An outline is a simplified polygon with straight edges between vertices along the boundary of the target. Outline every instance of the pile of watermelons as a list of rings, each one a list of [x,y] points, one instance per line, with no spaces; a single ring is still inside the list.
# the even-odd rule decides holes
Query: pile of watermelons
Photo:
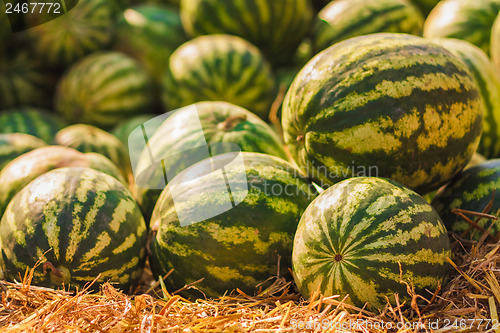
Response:
[[[450,233],[463,239],[499,241],[500,224],[496,220],[500,206],[500,157],[500,31],[500,0],[331,0],[183,0],[177,1],[81,0],[54,19],[41,8],[28,8],[16,1],[0,1],[0,273],[3,280],[19,281],[27,268],[34,268],[33,284],[55,288],[82,287],[98,277],[98,282],[111,281],[127,292],[139,281],[146,261],[157,279],[162,277],[168,290],[177,290],[195,282],[195,288],[185,288],[183,295],[217,297],[238,288],[250,295],[271,276],[279,274],[293,278],[304,298],[318,290],[327,295],[349,295],[345,302],[379,308],[396,293],[407,298],[407,284],[428,297],[445,284],[449,273]],[[465,211],[482,212],[481,219],[467,218]]]

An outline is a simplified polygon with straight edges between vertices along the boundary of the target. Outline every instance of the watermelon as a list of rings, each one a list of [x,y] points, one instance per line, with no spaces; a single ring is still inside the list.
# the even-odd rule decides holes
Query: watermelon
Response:
[[[28,106],[47,108],[51,108],[56,78],[37,58],[35,58],[23,49],[1,58],[0,65],[0,110],[3,109]]]
[[[500,15],[497,15],[497,18],[496,18],[492,27],[491,34],[491,39],[490,44],[491,42],[490,48],[491,46],[490,53],[491,59],[495,66],[496,66],[497,70],[500,70]]]
[[[477,151],[481,154],[488,158],[493,158],[500,157],[500,73],[493,65],[486,54],[479,48],[466,41],[457,39],[442,38],[433,40],[446,48],[453,54],[464,62],[475,79],[480,90],[483,102],[483,131],[480,143]]]
[[[463,39],[481,48],[485,53],[489,54],[490,44],[491,29],[495,19],[500,9],[500,0],[483,0],[479,1],[463,0],[443,0],[431,11],[424,24],[424,37],[429,38],[438,38],[442,37]]]
[[[28,134],[20,133],[10,133],[8,134],[0,134],[0,171],[11,161],[17,157],[27,152],[47,145],[43,140]]]
[[[293,68],[281,68],[276,71],[276,77],[278,88],[278,96],[275,101],[275,103],[280,103],[277,111],[276,112],[276,117],[270,114],[269,120],[281,130],[280,125],[281,120],[282,116],[282,109],[284,97],[286,93],[290,87],[295,77],[300,70],[300,68],[291,67]]]
[[[174,271],[164,279],[168,290],[176,290],[188,283],[203,279],[196,287],[209,297],[216,297],[236,288],[253,295],[256,285],[279,272],[286,274],[291,266],[292,240],[300,216],[315,195],[313,187],[291,164],[277,157],[263,154],[243,152],[238,154],[228,153],[204,160],[181,173],[164,189],[155,208],[151,222],[152,230],[150,263],[156,276],[162,276],[173,267]],[[185,290],[185,296],[202,296],[195,290]],[[216,167],[212,173],[212,162]]]
[[[44,109],[29,107],[20,107],[18,108],[1,110],[0,117],[0,133],[26,133],[37,137],[48,143],[51,143],[56,133],[66,125],[60,116]]]
[[[314,13],[310,0],[280,0],[266,1],[244,0],[182,0],[180,5],[182,22],[188,34],[195,36],[213,34],[228,34],[240,36],[258,47],[275,66],[291,64],[296,48],[309,31]]]
[[[474,153],[471,159],[467,165],[464,169],[464,170],[469,168],[486,161],[487,159],[482,155],[476,152],[477,153]]]
[[[59,82],[56,92],[55,106],[57,111],[70,123],[85,123],[104,128],[110,128],[114,126],[120,121],[149,111],[153,98],[150,79],[144,69],[134,60],[123,53],[107,51],[93,54],[83,59],[68,69],[63,77]]]
[[[92,125],[80,124],[75,124],[60,130],[56,135],[54,141],[55,144],[72,148],[84,153],[95,152],[103,155],[110,159],[121,171],[123,176],[128,179],[132,171],[130,160],[126,146],[117,138],[113,135]]]
[[[292,256],[294,279],[301,293],[305,297],[318,290],[325,296],[340,295],[340,300],[349,295],[345,302],[361,308],[367,301],[372,309],[382,309],[386,303],[386,296],[394,304],[394,293],[398,293],[401,302],[410,300],[407,290],[407,286],[400,281],[400,263],[403,280],[414,286],[416,291],[425,297],[430,298],[435,290],[444,283],[450,268],[446,258],[451,256],[450,245],[446,230],[439,216],[430,204],[413,191],[391,180],[373,177],[354,177],[338,183],[326,190],[309,205],[300,220],[295,236]]]
[[[118,138],[123,144],[128,145],[129,136],[132,132],[132,131],[145,122],[152,119],[158,115],[152,114],[145,114],[143,115],[139,115],[128,119],[121,122],[117,124],[111,132],[114,136]]]
[[[265,119],[275,96],[275,79],[270,65],[257,48],[248,42],[236,36],[224,35],[211,35],[198,37],[183,44],[171,55],[169,65],[164,77],[163,102],[170,109],[174,109],[202,101],[226,101],[248,109]]]
[[[45,263],[37,267],[34,272],[32,283],[39,286],[58,287],[71,285],[80,289],[99,276],[98,282],[108,281],[117,283],[119,287],[127,290],[140,277],[145,257],[146,227],[139,208],[128,190],[116,179],[99,171],[88,168],[61,168],[41,175],[20,191],[10,203],[0,223],[1,268],[7,280],[13,281],[18,279],[28,267],[32,268],[41,257]],[[93,289],[99,288],[97,283]]]
[[[166,185],[164,174],[168,175],[169,179],[188,167],[206,157],[216,155],[226,151],[213,143],[231,143],[238,146],[241,151],[264,153],[287,159],[280,139],[274,131],[261,119],[247,110],[232,104],[218,101],[220,102],[205,102],[197,103],[192,107],[180,110],[163,122],[148,140],[148,149],[143,150],[137,161],[135,171],[137,187],[134,194],[143,211],[146,221],[148,221],[161,191]],[[207,143],[211,145],[204,155],[201,150],[188,150],[194,147],[207,147]],[[154,156],[157,161],[163,159],[162,166],[152,163],[150,156]],[[150,123],[158,122],[153,119]]]
[[[104,173],[112,176],[118,180],[122,183],[127,187],[129,187],[128,179],[124,178],[120,169],[110,159],[103,155],[98,153],[92,152],[87,152],[89,153],[84,153],[84,157],[88,160],[88,165],[84,166],[100,171]]]
[[[483,162],[487,160],[484,156],[476,152],[475,152],[472,157],[468,164],[465,166],[463,170],[465,170]],[[443,190],[445,186],[443,186],[438,189],[421,196],[428,202],[431,203],[432,199],[435,197],[438,192]]]
[[[424,16],[426,17],[430,12],[440,1],[441,0],[411,0],[411,2],[419,8]]]
[[[15,194],[37,177],[45,173],[54,169],[66,167],[86,167],[95,169],[108,174],[114,177],[126,185],[126,183],[116,166],[104,156],[98,157],[93,154],[89,155],[81,153],[71,148],[55,146],[48,146],[35,149],[20,156],[14,159],[0,171],[0,217]]]
[[[327,5],[330,1],[331,0],[312,0],[312,4],[314,9],[317,11],[319,11]]]
[[[36,25],[46,20],[46,15],[25,15],[29,25],[34,27],[26,31],[30,46],[36,58],[42,59],[44,63],[57,68],[64,68],[88,54],[104,48],[110,44],[113,33],[111,22],[114,16],[112,5],[113,1],[101,0],[79,0],[75,7],[57,18],[41,25]]]
[[[422,35],[424,20],[419,10],[412,4],[406,0],[381,0],[368,2],[364,0],[334,0],[318,13],[314,26],[312,35],[314,54],[334,44],[346,39],[357,36],[380,32],[408,33],[409,34]]]
[[[464,64],[443,47],[420,37],[402,34],[381,33],[352,38],[334,45],[315,56],[297,75],[285,98],[283,109],[283,121],[284,137],[297,164],[323,187],[353,176],[377,176],[391,178],[421,193],[426,193],[438,188],[447,182],[467,164],[478,146],[482,128],[482,100],[475,81]]]
[[[183,28],[178,10],[173,9],[159,5],[139,5],[125,10],[118,15],[113,45],[113,49],[126,53],[136,59],[148,72],[158,85],[160,85],[164,72],[168,65],[168,60],[171,54],[182,44],[188,40]]]
[[[128,149],[128,154],[131,159],[128,163],[129,168],[132,167],[133,162],[135,167],[136,158],[138,159],[144,147],[143,146],[142,141],[132,139],[132,140],[129,144],[129,137],[134,130],[139,127],[146,122],[154,118],[159,115],[151,114],[142,115],[136,116],[119,123],[112,131],[112,134],[120,140]],[[149,124],[148,129],[153,133],[161,124],[161,122],[152,121],[147,124]],[[135,180],[131,173],[128,179],[132,192],[135,193]]]
[[[500,159],[492,159],[476,165],[462,172],[458,175],[441,191],[432,199],[432,204],[440,215],[448,230],[461,234],[465,233],[467,237],[477,240],[483,235],[483,231],[488,229],[492,223],[490,233],[494,237],[500,232],[500,222],[485,218],[481,218],[477,223],[483,230],[472,227],[462,218],[451,212],[456,208],[476,212],[482,212],[493,198],[493,192],[496,190],[492,207],[488,213],[499,216],[500,210]],[[475,221],[477,217],[473,216],[468,216],[471,220]]]

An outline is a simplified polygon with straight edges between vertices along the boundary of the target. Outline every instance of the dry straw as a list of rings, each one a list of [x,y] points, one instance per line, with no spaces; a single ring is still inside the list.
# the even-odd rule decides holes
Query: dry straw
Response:
[[[500,332],[499,314],[500,300],[500,244],[496,235],[490,235],[488,230],[484,230],[484,237],[478,242],[468,241],[461,236],[454,235],[453,251],[456,255],[448,260],[455,270],[450,280],[441,291],[429,291],[424,295],[414,294],[411,285],[406,285],[412,301],[404,303],[395,294],[396,306],[388,304],[384,309],[357,308],[344,303],[339,296],[324,297],[318,293],[313,293],[307,302],[296,291],[293,283],[279,276],[271,278],[272,285],[255,296],[248,295],[239,290],[215,300],[210,299],[191,301],[179,296],[178,292],[166,291],[161,279],[155,282],[147,269],[140,289],[132,296],[119,291],[108,283],[101,284],[99,293],[91,293],[88,288],[75,292],[69,292],[38,287],[31,285],[33,270],[28,270],[20,283],[1,282],[2,298],[0,309],[0,331],[13,332],[300,332],[304,331],[315,332],[325,331],[334,332]],[[497,220],[485,210],[481,213],[462,211],[455,212],[471,222],[471,228],[481,216]],[[195,283],[184,288],[197,288]]]

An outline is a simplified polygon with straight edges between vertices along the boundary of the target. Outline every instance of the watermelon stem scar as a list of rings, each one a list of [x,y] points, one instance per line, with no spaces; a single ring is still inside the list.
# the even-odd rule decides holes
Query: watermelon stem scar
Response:
[[[218,128],[219,128],[225,131],[229,131],[233,130],[235,126],[242,122],[246,121],[247,117],[246,115],[235,115],[237,116],[232,116],[228,117],[225,121],[218,124]]]
[[[52,283],[57,284],[69,284],[70,278],[71,280],[71,275],[68,269],[60,265],[57,269],[51,262],[47,261],[42,266],[44,275],[45,274],[47,274],[47,268],[50,268],[50,274],[49,272],[50,278]]]
[[[50,262],[49,263],[48,261],[43,264],[43,270],[44,274],[47,274],[47,267],[51,269],[52,273],[56,276],[60,278],[63,278],[63,274]]]
[[[334,258],[336,262],[338,262],[342,261],[343,257],[342,254],[336,254]]]

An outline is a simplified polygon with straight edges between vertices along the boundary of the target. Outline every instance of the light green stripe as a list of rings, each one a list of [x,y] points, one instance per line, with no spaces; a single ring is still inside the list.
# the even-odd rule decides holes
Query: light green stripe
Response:
[[[112,253],[116,255],[126,251],[127,250],[133,247],[136,243],[137,239],[135,235],[136,234],[130,234],[125,240],[124,242],[114,249],[113,249]]]
[[[45,204],[43,209],[44,221],[42,227],[44,231],[48,241],[49,245],[52,249],[56,260],[59,260],[60,250],[59,246],[60,246],[59,240],[60,228],[58,225],[58,214],[60,211],[60,209],[55,201],[50,201]]]
[[[106,232],[102,232],[97,238],[96,245],[82,256],[82,260],[83,262],[87,262],[94,258],[101,256],[102,254],[101,252],[111,243],[111,239],[108,233]]]

